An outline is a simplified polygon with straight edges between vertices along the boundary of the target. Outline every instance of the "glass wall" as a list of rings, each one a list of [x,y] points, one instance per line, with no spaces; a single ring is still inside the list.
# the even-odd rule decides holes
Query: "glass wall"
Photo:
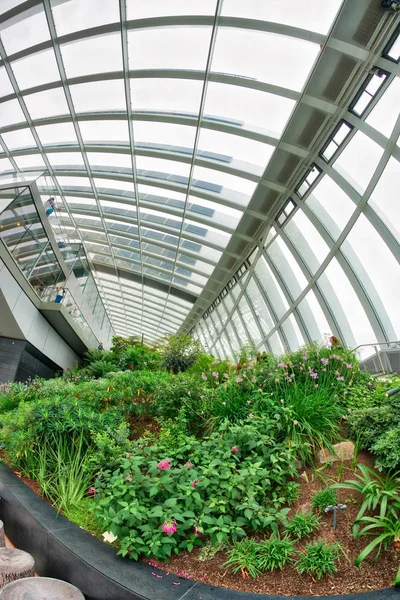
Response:
[[[247,268],[249,275],[246,280],[237,277],[232,288],[223,290],[223,301],[213,303],[193,332],[214,355],[230,356],[246,343],[279,354],[315,340],[322,343],[329,335],[336,335],[349,348],[360,347],[357,354],[362,358],[372,354],[373,348],[365,344],[400,341],[400,312],[397,307],[400,296],[400,206],[398,191],[400,176],[400,156],[398,142],[400,131],[400,119],[392,99],[399,97],[399,77],[388,73],[379,95],[370,101],[369,107],[358,116],[351,106],[323,146],[313,166],[302,174],[285,208],[275,212],[275,218],[269,222],[264,244],[259,246],[257,260]],[[204,334],[222,304],[227,312],[217,336]]]

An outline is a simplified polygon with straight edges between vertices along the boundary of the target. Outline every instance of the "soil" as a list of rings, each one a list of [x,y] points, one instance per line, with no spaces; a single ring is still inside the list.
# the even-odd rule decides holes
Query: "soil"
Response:
[[[329,543],[338,542],[342,545],[348,558],[342,557],[336,574],[323,577],[320,581],[314,581],[309,575],[299,575],[293,567],[286,567],[282,570],[264,574],[255,579],[249,578],[243,579],[240,573],[234,574],[227,568],[223,566],[228,558],[224,552],[220,552],[211,560],[203,562],[198,560],[200,549],[172,557],[167,566],[169,572],[177,575],[217,586],[254,593],[273,594],[285,596],[332,595],[363,592],[391,587],[400,565],[400,554],[395,552],[393,548],[383,551],[375,563],[373,553],[363,561],[360,568],[355,567],[354,560],[371,539],[366,536],[356,539],[352,537],[351,530],[360,505],[360,495],[349,490],[338,490],[339,502],[346,504],[347,508],[338,514],[336,531],[333,527],[332,513],[323,516],[320,529],[308,539],[296,543],[296,550],[301,550],[306,543],[316,538],[325,540]],[[297,480],[301,485],[301,496],[292,506],[288,517],[291,518],[298,510],[307,512],[311,505],[311,497],[314,491],[323,488],[327,484],[339,482],[354,478],[354,471],[351,467],[351,460],[342,463],[337,462],[323,469],[307,468]],[[372,456],[362,451],[357,458],[357,462],[372,467],[374,463]],[[153,560],[149,562],[153,567],[166,568],[165,563]]]
[[[171,557],[168,564],[152,559],[149,564],[184,578],[200,581],[216,586],[254,593],[288,596],[333,596],[339,594],[365,592],[390,587],[400,566],[400,555],[391,547],[382,553],[374,563],[374,553],[362,562],[360,569],[354,566],[354,560],[371,539],[366,536],[356,539],[352,537],[351,530],[360,505],[360,495],[350,490],[338,490],[338,500],[347,506],[346,510],[338,512],[337,529],[333,529],[331,513],[323,515],[320,529],[308,539],[296,543],[296,549],[300,550],[312,539],[322,539],[330,543],[339,542],[345,550],[346,557],[341,557],[337,573],[323,577],[319,582],[307,575],[299,575],[293,567],[288,566],[279,571],[264,574],[255,579],[242,577],[240,573],[234,574],[227,568],[223,566],[228,557],[225,552],[219,552],[213,559],[202,562],[197,559],[201,549]],[[311,505],[311,497],[314,491],[323,488],[328,484],[339,482],[354,478],[354,471],[350,461],[337,462],[322,468],[308,468],[301,472],[297,480],[301,485],[301,496],[292,506],[288,517],[290,518],[298,511],[307,512]],[[42,497],[38,483],[16,472],[17,476],[38,495]],[[361,452],[356,459],[358,463],[373,467],[373,458],[368,452]]]

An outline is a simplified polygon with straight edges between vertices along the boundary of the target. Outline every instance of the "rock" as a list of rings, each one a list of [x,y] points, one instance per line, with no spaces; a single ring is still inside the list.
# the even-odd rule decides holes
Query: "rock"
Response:
[[[326,448],[323,448],[317,455],[317,459],[320,464],[324,464],[329,462],[342,461],[350,460],[354,458],[355,447],[352,441],[347,440],[333,445],[334,454]]]

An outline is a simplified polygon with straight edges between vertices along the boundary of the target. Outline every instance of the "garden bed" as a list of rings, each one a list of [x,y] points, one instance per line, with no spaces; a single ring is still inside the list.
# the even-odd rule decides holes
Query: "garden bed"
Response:
[[[339,501],[346,504],[346,510],[338,514],[336,531],[332,525],[333,519],[332,514],[323,515],[321,525],[317,532],[296,544],[296,550],[302,550],[307,542],[313,539],[323,540],[330,544],[337,542],[341,544],[348,558],[342,557],[337,572],[318,581],[307,575],[299,575],[294,568],[286,566],[281,570],[263,574],[255,579],[235,574],[223,564],[229,559],[225,551],[220,551],[210,560],[201,560],[203,551],[199,548],[190,553],[185,552],[176,556],[172,556],[167,565],[162,561],[153,560],[144,562],[184,579],[189,579],[225,588],[254,593],[287,596],[332,596],[342,594],[351,594],[383,589],[391,586],[399,567],[400,557],[391,547],[384,552],[374,561],[373,555],[364,560],[359,569],[354,564],[354,560],[366,545],[365,538],[354,538],[350,533],[360,505],[360,494],[349,490],[338,490]],[[312,494],[326,484],[341,483],[348,479],[354,479],[354,466],[350,460],[322,467],[305,469],[297,479],[301,486],[301,496],[292,506],[288,518],[292,517],[296,512],[306,512],[310,510]],[[17,476],[36,494],[43,498],[38,483],[14,471]],[[357,458],[357,463],[373,468],[373,458],[368,452],[361,452]]]

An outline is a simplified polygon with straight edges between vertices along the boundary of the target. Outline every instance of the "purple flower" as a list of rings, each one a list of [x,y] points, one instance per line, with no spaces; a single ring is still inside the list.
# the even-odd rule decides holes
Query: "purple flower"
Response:
[[[352,365],[348,363],[346,363],[346,367],[347,369],[351,369],[352,367]]]
[[[303,355],[302,358],[305,362],[306,361],[309,359],[309,356],[306,354],[307,355]]]
[[[201,378],[202,376],[202,378],[204,381],[207,380],[207,377],[203,371]]]
[[[218,373],[214,371],[212,374],[213,377],[218,378],[219,376],[219,374]]]
[[[310,375],[312,378],[317,379],[318,377],[318,373],[312,372],[311,371]]]
[[[336,378],[338,379],[336,380],[340,381],[344,381],[344,376],[340,376]]]
[[[240,383],[243,382],[243,378],[239,377],[236,378],[236,383]]]
[[[283,362],[280,362],[278,365],[278,367],[282,367],[282,368],[286,366],[287,365]]]
[[[321,358],[321,362],[326,366],[328,364],[329,360],[328,358]]]

